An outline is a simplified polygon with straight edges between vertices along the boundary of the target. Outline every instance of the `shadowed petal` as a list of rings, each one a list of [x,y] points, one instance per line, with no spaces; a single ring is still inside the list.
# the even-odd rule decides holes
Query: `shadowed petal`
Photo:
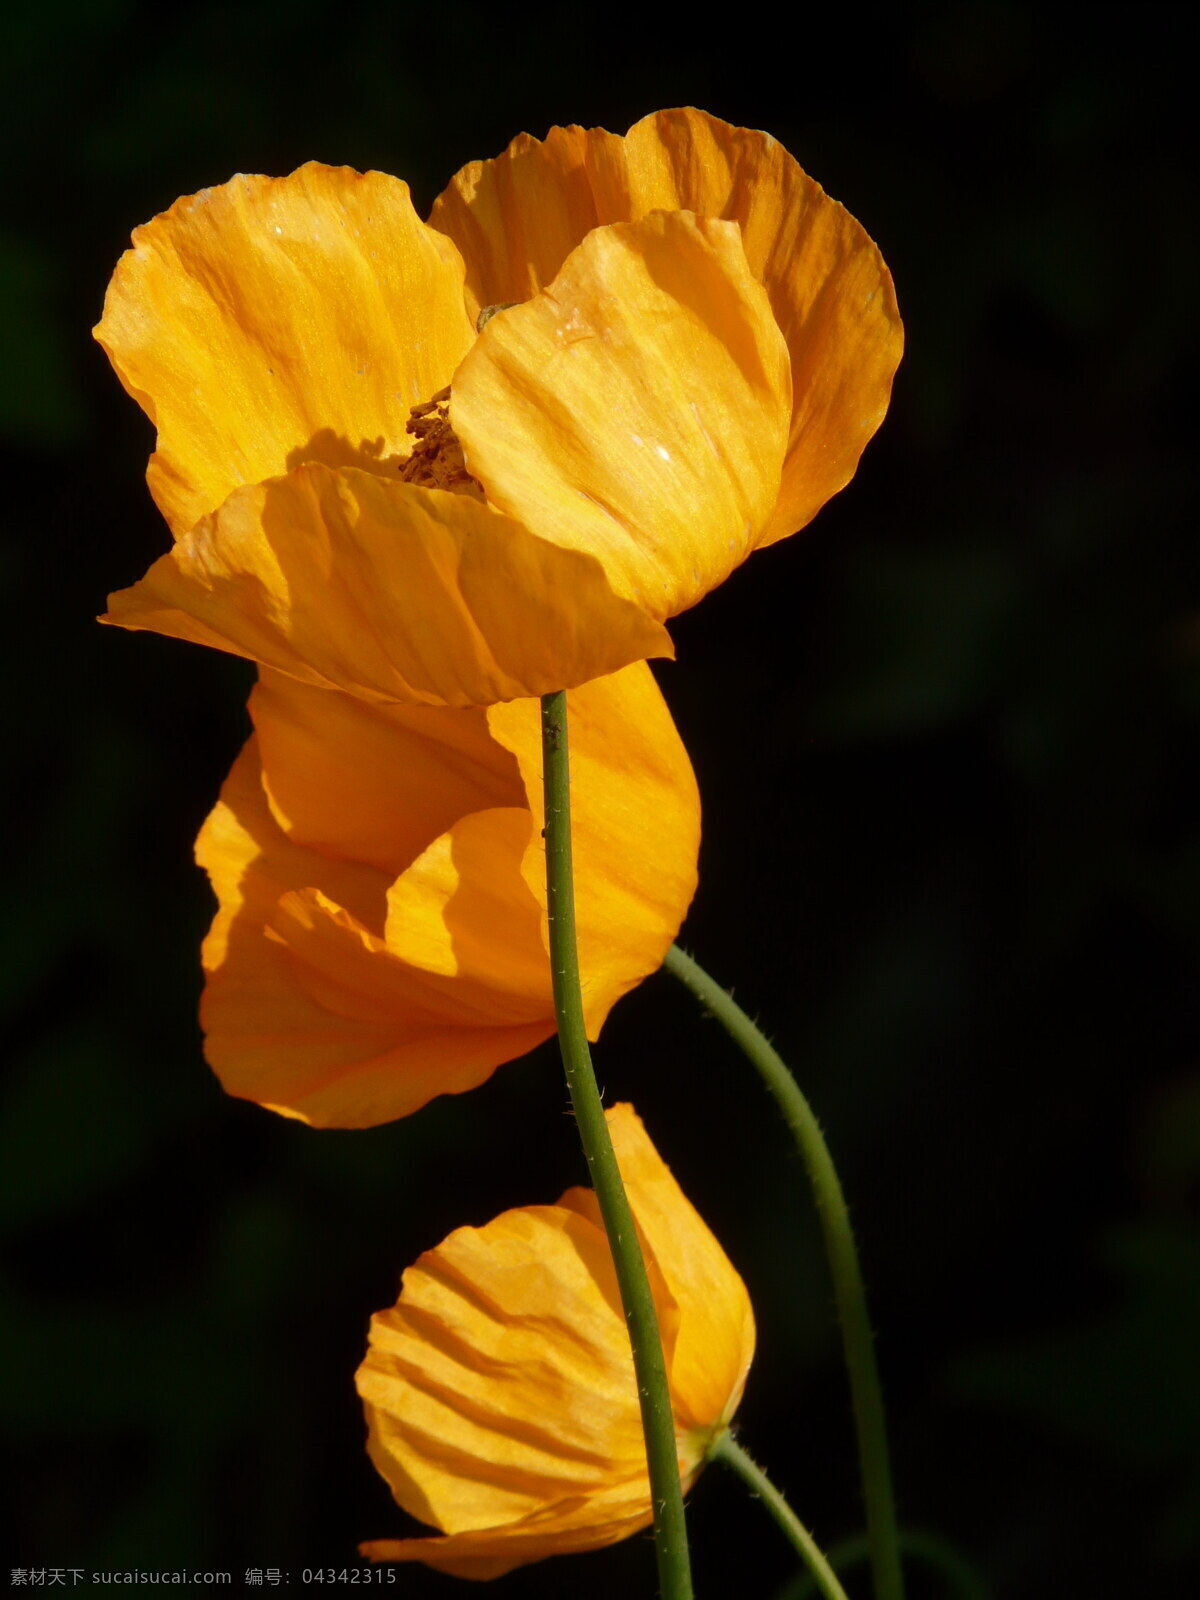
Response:
[[[502,1062],[521,1056],[553,1032],[553,1018],[515,1019],[516,1005],[491,1007],[478,992],[416,970],[396,959],[349,914],[314,890],[284,894],[264,927],[231,925],[225,961],[209,977],[201,1008],[208,1059],[228,1092],[319,1127],[371,1127],[412,1113],[440,1094],[465,1092],[483,1082]]]
[[[521,873],[534,821],[527,807],[476,812],[464,817],[432,844],[398,879],[389,892],[386,940],[389,952],[415,969],[450,979],[465,1021],[478,1004],[482,1020],[508,1020],[521,1023],[553,1014],[551,978],[542,935],[544,913]]]
[[[379,870],[298,845],[281,830],[266,800],[256,742],[252,739],[235,765],[197,843],[197,859],[209,874],[221,906],[202,953],[207,979],[201,1010],[208,1058],[228,1092],[321,1126],[371,1126],[412,1112],[438,1094],[465,1091],[554,1032],[547,971],[542,996],[509,989],[494,975],[444,972],[447,921],[470,912],[474,887],[460,897],[441,862],[457,848],[437,839],[400,880],[400,893]],[[476,835],[491,829],[488,883],[494,898],[507,886],[509,966],[520,969],[515,950],[525,941],[525,972],[541,950],[540,911],[520,872],[531,820],[527,811],[494,810],[471,815],[456,827]],[[383,937],[386,919],[402,899],[406,918],[402,955],[390,949]]]
[[[458,172],[432,206],[429,223],[456,243],[466,265],[467,307],[473,319],[484,306],[525,301],[550,284],[568,256],[595,226],[634,219],[637,214],[631,209],[623,138],[602,130],[573,126],[552,128],[543,141],[521,133],[498,159],[472,162]],[[671,201],[660,209],[701,209]]]
[[[466,1089],[554,1032],[546,927],[538,703],[532,700],[489,710],[377,706],[270,673],[251,698],[257,733],[239,757],[198,840],[197,855],[218,896],[219,910],[202,953],[208,978],[202,1009],[207,1055],[229,1092],[324,1126],[373,1125],[416,1109],[435,1094]],[[578,890],[582,961],[589,1022],[597,1029],[617,997],[658,965],[681,920],[694,884],[698,813],[690,766],[649,670],[641,663],[581,690],[574,739],[576,770],[589,793],[580,799]]]
[[[525,807],[525,791],[516,761],[490,734],[485,709],[372,703],[332,690],[313,688],[279,672],[264,668],[249,703],[263,768],[263,786],[275,820],[293,841],[327,855],[373,865],[392,881],[441,834],[467,813],[494,807]]]

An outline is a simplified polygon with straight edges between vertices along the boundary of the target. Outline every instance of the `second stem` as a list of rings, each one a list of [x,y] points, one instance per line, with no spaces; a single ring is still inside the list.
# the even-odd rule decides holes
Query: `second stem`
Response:
[[[903,1600],[904,1590],[883,1401],[861,1269],[843,1189],[816,1115],[778,1052],[727,991],[678,946],[671,946],[663,966],[686,985],[730,1035],[756,1067],[784,1115],[802,1157],[817,1204],[841,1328],[857,1438],[876,1600]]]
[[[583,1010],[577,951],[572,861],[566,691],[541,698],[549,940],[555,1010],[563,1064],[588,1169],[610,1245],[630,1339],[645,1439],[661,1600],[691,1600],[693,1592],[673,1414],[657,1315],[635,1223],[615,1156],[591,1060]]]

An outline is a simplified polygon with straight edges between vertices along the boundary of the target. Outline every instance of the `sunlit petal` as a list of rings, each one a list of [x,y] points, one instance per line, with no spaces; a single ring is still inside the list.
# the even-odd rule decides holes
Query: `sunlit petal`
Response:
[[[633,1365],[610,1252],[592,1191],[570,1190],[556,1206],[509,1210],[482,1228],[461,1228],[404,1273],[399,1302],[372,1319],[369,1351],[357,1377],[368,1417],[370,1455],[403,1509],[441,1530],[443,1538],[372,1541],[359,1548],[379,1561],[420,1561],[461,1576],[487,1578],[552,1554],[599,1548],[651,1523],[650,1492]],[[686,1489],[701,1468],[709,1443],[737,1408],[753,1349],[753,1321],[742,1282],[658,1155],[631,1107],[619,1104],[606,1113],[632,1209],[643,1238],[671,1382],[680,1470]],[[681,1361],[678,1343],[685,1338],[693,1348]]]
[[[369,1353],[359,1376],[359,1390],[368,1407],[372,1458],[406,1508],[449,1533],[514,1522],[552,1502],[645,1475],[645,1454],[630,1355],[604,1231],[571,1210],[547,1205],[508,1211],[484,1227],[459,1229],[405,1272],[399,1304],[373,1318]]]
[[[405,183],[386,174],[309,164],[287,177],[237,176],[228,183],[182,199],[135,234],[111,281],[97,335],[126,388],[158,427],[158,447],[147,474],[152,492],[177,537],[219,506],[236,487],[274,477],[309,459],[391,473],[412,445],[404,430],[410,409],[446,384],[475,332],[463,308],[461,259],[445,237],[418,220]]]
[[[744,559],[762,533],[778,494],[790,407],[789,357],[762,287],[749,272],[736,226],[679,213],[655,213],[639,222],[595,230],[580,244],[546,292],[491,319],[456,375],[450,414],[472,471],[492,503],[544,538],[597,557],[616,589],[661,620],[693,604]]]
[[[621,138],[598,129],[554,128],[543,142],[523,134],[493,161],[473,162],[458,173],[433,207],[430,222],[456,242],[466,259],[468,302],[472,307],[527,299],[550,284],[573,249],[597,226],[635,220],[654,210],[683,210],[739,223],[749,267],[766,289],[793,363],[793,410],[779,503],[759,543],[769,543],[802,527],[853,475],[862,450],[885,414],[904,339],[892,281],[876,245],[852,216],[805,173],[785,148],[765,132],[736,127],[693,107],[652,113]]]

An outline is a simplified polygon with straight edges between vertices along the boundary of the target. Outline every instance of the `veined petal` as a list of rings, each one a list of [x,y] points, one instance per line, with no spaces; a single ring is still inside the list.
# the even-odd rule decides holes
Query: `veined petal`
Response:
[[[525,805],[525,791],[516,761],[491,735],[483,708],[374,704],[338,691],[314,688],[266,667],[249,701],[262,763],[262,783],[274,818],[292,841],[325,855],[374,866],[391,882],[456,821],[474,811]]]
[[[574,1211],[550,1206],[509,1210],[482,1228],[460,1228],[406,1271],[398,1305],[372,1318],[369,1353],[358,1375],[358,1391],[367,1404],[370,1454],[402,1507],[452,1534],[512,1522],[562,1500],[641,1480],[645,1492],[645,1456],[632,1362],[604,1231]]]
[[[342,689],[371,701],[463,706],[537,695],[587,680],[646,656],[672,653],[667,632],[633,603],[614,594],[601,564],[587,552],[562,549],[467,496],[400,484],[351,468],[336,471],[312,462],[283,477],[238,490],[152,567],[141,583],[112,596],[106,621],[203,643],[252,659],[319,687]]]
[[[470,467],[492,503],[543,538],[598,558],[616,590],[660,620],[689,606],[726,577],[756,544],[777,500],[790,411],[789,360],[765,293],[748,268],[737,226],[681,213],[656,212],[635,223],[595,229],[571,255],[549,289],[490,320],[455,375],[450,414]]]
[[[444,386],[475,335],[463,305],[461,259],[451,243],[416,217],[406,184],[385,174],[309,164],[287,177],[237,176],[228,183],[181,200],[136,232],[111,281],[97,334],[125,387],[158,427],[158,448],[147,473],[152,493],[177,537],[219,506],[236,487],[274,477],[307,460],[387,472],[411,450],[404,428],[411,408]]]
[[[678,930],[695,891],[700,829],[700,802],[691,763],[649,666],[640,663],[578,687],[567,695],[572,784],[572,833],[577,927],[585,1014],[590,1038],[595,1039],[614,1002],[659,966]],[[520,701],[488,708],[487,717],[492,734],[518,761],[534,824],[524,869],[530,890],[545,908],[545,858],[540,715],[537,702]]]
[[[623,139],[600,130],[554,128],[543,142],[522,134],[496,160],[472,163],[458,173],[433,207],[430,222],[456,242],[466,260],[468,304],[472,307],[526,299],[551,283],[570,253],[593,227],[638,219],[653,210],[683,210],[739,223],[749,267],[764,286],[791,353],[793,408],[779,504],[759,543],[769,543],[803,526],[829,497],[849,481],[864,447],[886,411],[903,336],[892,280],[877,247],[855,219],[821,189],[770,134],[736,127],[692,107],[655,113],[635,124]]]
[[[483,1228],[461,1228],[405,1273],[397,1306],[372,1318],[369,1352],[356,1378],[368,1414],[370,1455],[402,1508],[439,1528],[446,1537],[373,1541],[359,1547],[372,1560],[419,1561],[464,1577],[487,1578],[550,1555],[599,1547],[626,1537],[651,1522],[650,1493],[632,1360],[610,1253],[592,1191],[570,1190],[556,1206],[509,1210]],[[629,1198],[643,1238],[672,1390],[680,1470],[685,1490],[699,1471],[713,1430],[724,1425],[740,1396],[750,1349],[732,1366],[723,1347],[720,1311],[679,1298],[733,1293],[727,1320],[742,1328],[750,1316],[740,1281],[660,1160],[632,1109],[621,1104],[607,1113]],[[706,1333],[717,1332],[708,1392],[695,1379]],[[677,1346],[690,1322],[695,1355],[680,1363]],[[680,1294],[673,1292],[658,1257],[659,1246],[677,1274]],[[676,1394],[677,1374],[694,1387],[690,1397]]]

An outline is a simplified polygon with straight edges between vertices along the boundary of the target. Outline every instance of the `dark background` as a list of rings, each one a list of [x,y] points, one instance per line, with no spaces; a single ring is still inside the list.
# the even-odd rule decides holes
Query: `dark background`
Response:
[[[501,1069],[485,1088],[371,1133],[315,1133],[223,1096],[199,1054],[197,946],[212,908],[190,844],[244,735],[249,666],[187,645],[95,627],[106,592],[136,579],[167,540],[141,480],[152,433],[87,335],[128,232],[177,197],[242,170],[281,173],[311,157],[406,175],[424,208],[461,163],[560,121],[624,128],[651,108],[689,102],[775,134],[874,234],[894,272],[909,341],[892,408],[855,481],[803,536],[761,554],[673,628],[680,660],[659,674],[698,769],[707,812],[701,888],[683,940],[767,1024],[821,1113],[852,1199],[873,1299],[904,1519],[953,1541],[995,1598],[1200,1593],[1200,1100],[1194,991],[1200,881],[1200,573],[1187,510],[1194,481],[1196,207],[1189,166],[1191,61],[1174,8],[792,7],[789,33],[736,6],[717,27],[685,12],[304,0],[155,7],[128,0],[47,0],[9,14],[0,51],[0,299],[6,753],[1,1000],[7,1066],[0,1111],[3,1420],[19,1451],[10,1566],[250,1568],[345,1565],[359,1541],[407,1526],[367,1462],[352,1381],[370,1312],[392,1301],[400,1268],[455,1226],[553,1196],[581,1173],[553,1049]],[[597,1055],[608,1098],[630,1098],[747,1280],[761,1326],[742,1434],[826,1544],[860,1527],[846,1399],[813,1215],[796,1157],[749,1068],[669,977],[657,975],[617,1009]],[[789,1593],[792,1556],[766,1515],[714,1467],[691,1501],[699,1595]],[[654,1564],[647,1540],[526,1569],[494,1585],[496,1595],[651,1595]],[[392,1593],[449,1597],[462,1584],[409,1567]],[[912,1600],[953,1592],[914,1568]]]

